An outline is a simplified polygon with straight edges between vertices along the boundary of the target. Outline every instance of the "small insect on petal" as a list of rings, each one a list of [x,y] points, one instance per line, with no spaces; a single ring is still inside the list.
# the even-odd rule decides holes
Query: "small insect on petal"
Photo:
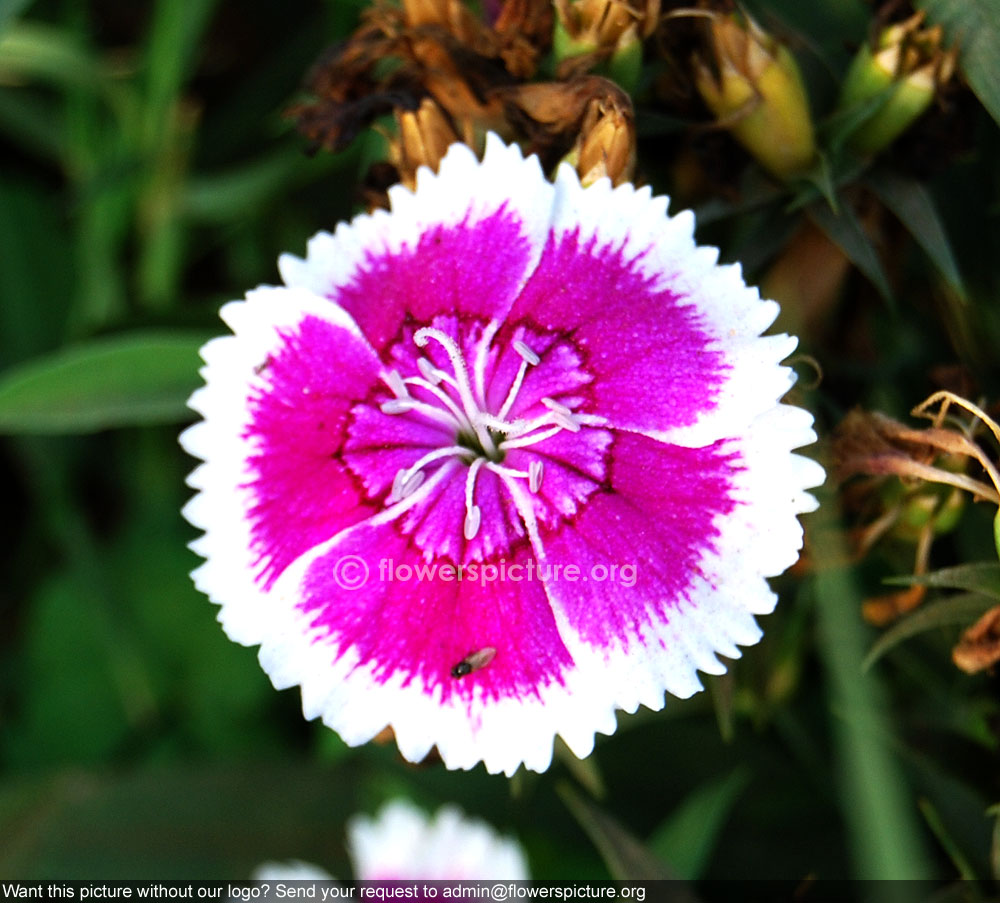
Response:
[[[486,667],[494,658],[497,650],[493,647],[486,647],[476,652],[472,653],[452,667],[451,672],[452,677],[458,679]]]

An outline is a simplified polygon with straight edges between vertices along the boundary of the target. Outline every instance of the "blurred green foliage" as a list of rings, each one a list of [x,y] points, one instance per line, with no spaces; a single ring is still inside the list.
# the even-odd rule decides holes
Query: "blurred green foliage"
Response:
[[[379,139],[362,137],[342,155],[309,157],[280,115],[313,59],[356,25],[363,0],[315,2],[168,0],[138,6],[105,0],[6,0],[0,6],[0,425],[6,517],[0,523],[4,568],[0,596],[0,871],[4,878],[244,877],[263,859],[306,858],[345,876],[344,820],[401,793],[432,809],[448,800],[520,837],[536,878],[673,875],[690,878],[975,877],[984,891],[1000,860],[995,804],[999,798],[997,677],[961,675],[948,658],[968,606],[996,596],[995,585],[938,581],[974,594],[940,599],[916,623],[876,639],[860,619],[861,603],[887,575],[908,573],[910,549],[889,546],[863,565],[777,580],[783,598],[761,644],[696,698],[626,718],[586,764],[559,757],[549,773],[498,777],[403,765],[390,745],[349,750],[328,730],[302,721],[296,692],[274,693],[251,651],[228,642],[186,574],[198,563],[185,546],[195,535],[179,516],[191,463],[176,446],[176,427],[193,417],[182,404],[197,382],[195,349],[221,328],[216,309],[255,284],[276,280],[276,257],[352,212]],[[811,324],[787,306],[785,314],[825,373],[819,387],[797,390],[827,431],[856,403],[901,416],[932,388],[935,366],[961,364],[987,399],[999,399],[1000,283],[1000,11],[990,0],[924,0],[919,4],[963,46],[963,73],[977,96],[957,100],[943,136],[935,118],[863,174],[863,184],[906,228],[887,227],[877,248],[850,204],[829,205],[862,171],[843,167],[793,200],[750,172],[739,189],[701,204],[702,235],[760,279],[790,237],[800,209],[855,265],[835,305]],[[821,128],[854,48],[864,39],[875,14],[861,0],[760,0],[750,5],[765,26],[794,36]],[[991,512],[974,505],[936,552],[939,565],[979,562],[992,556]],[[661,192],[675,185],[663,152],[677,125],[640,110],[640,171]]]

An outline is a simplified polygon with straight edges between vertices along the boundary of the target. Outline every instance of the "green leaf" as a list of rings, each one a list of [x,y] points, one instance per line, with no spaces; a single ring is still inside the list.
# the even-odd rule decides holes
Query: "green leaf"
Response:
[[[568,784],[560,784],[557,790],[565,803],[598,850],[613,878],[617,880],[665,880],[674,878],[659,859],[655,856],[614,818],[579,793]]]
[[[30,154],[60,165],[65,155],[65,129],[60,117],[61,101],[53,95],[31,96],[26,92],[0,89],[0,132]]]
[[[807,212],[810,218],[843,252],[872,283],[887,302],[893,302],[893,295],[887,276],[873,244],[850,207],[842,204],[837,214],[825,203],[817,203],[809,207]]]
[[[108,757],[127,735],[129,724],[126,696],[137,691],[133,674],[124,669],[121,653],[99,597],[83,581],[63,573],[40,587],[27,610],[24,673],[26,679],[15,722],[8,725],[3,744],[3,757],[21,767],[39,767],[54,763],[73,761],[97,762]]]
[[[928,826],[946,853],[952,864],[963,881],[975,881],[977,876],[967,857],[949,831],[937,809],[930,800],[923,798],[917,802]]]
[[[0,359],[11,365],[59,346],[66,318],[65,299],[73,289],[73,272],[70,266],[39,266],[39,260],[67,260],[70,256],[70,248],[64,225],[58,214],[58,195],[23,175],[19,178],[0,176],[0,246],[3,250],[3,264],[0,268]]]
[[[161,0],[155,6],[155,14],[151,23],[146,58],[147,83],[144,98],[143,135],[146,148],[156,148],[169,121],[170,114],[197,54],[201,37],[213,13],[217,0]]]
[[[947,236],[930,194],[920,182],[880,168],[865,181],[866,185],[901,222],[927,254],[949,286],[963,301],[967,300],[967,293]]]
[[[641,138],[657,137],[665,135],[674,135],[689,131],[692,126],[692,120],[679,117],[656,111],[640,109],[636,111],[636,134]]]
[[[329,168],[336,159],[333,155],[327,155],[315,163],[307,158],[298,147],[286,148],[239,167],[229,169],[219,174],[192,176],[183,187],[182,208],[187,215],[202,222],[227,223],[243,219],[283,191],[287,192],[290,186],[304,176],[315,177],[316,173]]]
[[[0,787],[0,874],[37,879],[66,874],[97,881],[110,878],[147,880],[212,879],[219,875],[246,876],[263,861],[301,858],[331,868],[340,876],[348,873],[343,849],[344,821],[359,808],[365,776],[349,763],[335,770],[287,755],[272,762],[247,761],[201,762],[186,767],[172,762],[145,768],[76,769],[8,777]]]
[[[1000,80],[997,76],[997,62],[1000,58],[1000,5],[993,0],[917,0],[916,5],[925,11],[930,22],[943,24],[948,40],[958,46],[960,52],[959,65],[974,92],[996,121],[1000,124]]]
[[[561,738],[557,736],[554,745],[554,758],[562,764],[582,787],[595,798],[603,798],[607,792],[596,757],[591,756],[583,759],[578,758],[569,748]]]
[[[897,585],[924,585],[929,587],[958,589],[982,594],[1000,600],[1000,562],[975,562],[939,570],[925,575],[890,578],[885,583]]]
[[[862,673],[861,664],[868,635],[859,615],[863,596],[852,571],[831,567],[821,571],[815,580],[818,644],[827,675],[830,711],[841,714],[832,724],[841,804],[853,861],[853,877],[867,880],[922,879],[930,877],[930,862],[924,847],[923,828],[915,817],[910,795],[889,738],[894,732],[894,713],[882,684],[872,672]],[[824,551],[829,556],[848,555],[835,538]]]
[[[914,613],[899,621],[886,631],[872,647],[862,663],[862,669],[866,671],[889,651],[905,640],[921,633],[943,627],[968,625],[996,604],[996,600],[978,593],[963,593],[923,605]]]
[[[17,22],[10,25],[0,38],[0,80],[16,83],[36,79],[50,82],[60,87],[87,88],[95,91],[108,89],[108,81],[99,62],[70,31],[38,23]]]
[[[180,422],[191,416],[184,402],[198,384],[199,348],[208,339],[207,335],[148,331],[99,340],[46,355],[0,373],[0,433],[79,433],[124,426]]]
[[[0,33],[22,13],[23,13],[33,0],[0,0]]]
[[[691,793],[654,832],[648,842],[651,850],[669,865],[678,877],[694,881],[702,877],[726,820],[739,796],[750,779],[745,768],[737,768],[725,777],[705,784]]]

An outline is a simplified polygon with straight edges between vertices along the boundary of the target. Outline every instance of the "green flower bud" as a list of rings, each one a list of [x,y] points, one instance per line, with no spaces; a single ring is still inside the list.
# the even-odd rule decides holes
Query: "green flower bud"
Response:
[[[636,3],[627,3],[622,0],[554,0],[556,19],[553,35],[553,55],[560,69],[597,72],[610,78],[630,94],[638,85],[642,60],[642,41],[651,34],[659,20],[660,0],[647,0]]]
[[[941,44],[943,35],[940,26],[922,29],[923,15],[922,11],[904,22],[888,27],[881,32],[874,47],[863,45],[853,60],[841,89],[839,108],[844,111],[870,103],[873,107],[869,115],[848,137],[847,144],[858,153],[874,154],[888,146],[930,106],[939,87],[952,76],[955,66],[955,51],[942,51]]]
[[[813,165],[816,155],[814,132],[806,94],[798,65],[789,51],[748,17],[712,16],[706,58],[695,58],[695,81],[700,94],[719,122],[770,172],[782,180],[801,173]]]

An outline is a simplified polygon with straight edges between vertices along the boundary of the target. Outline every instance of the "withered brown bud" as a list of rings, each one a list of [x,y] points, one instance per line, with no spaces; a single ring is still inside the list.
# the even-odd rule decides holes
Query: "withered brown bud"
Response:
[[[433,100],[426,97],[416,112],[398,112],[396,116],[398,130],[395,138],[390,145],[390,157],[397,169],[401,182],[411,188],[415,186],[417,169],[421,166],[428,166],[435,172],[448,147],[460,138],[441,109]]]
[[[499,54],[510,74],[518,79],[527,79],[533,76],[537,68],[540,56],[548,50],[553,28],[553,14],[550,0],[505,0],[493,24],[493,29],[499,40]]]
[[[608,177],[614,185],[632,180],[636,161],[635,130],[631,111],[598,99],[589,104],[578,139],[567,159],[575,168],[583,185],[589,185],[601,178]]]
[[[661,0],[641,0],[631,3],[620,0],[553,0],[559,24],[572,41],[591,49],[604,48],[609,54],[618,45],[624,35],[631,29],[640,40],[649,37],[657,27],[660,17]]]
[[[964,632],[952,655],[955,665],[967,673],[973,674],[991,667],[1000,661],[1000,606],[996,606],[988,611],[974,624]]]
[[[508,119],[527,135],[532,150],[539,153],[547,164],[552,165],[570,153],[583,160],[588,171],[596,166],[606,166],[609,175],[613,169],[620,182],[634,166],[634,117],[630,97],[611,81],[597,76],[584,76],[569,82],[550,82],[519,85],[497,92],[504,102]]]
[[[505,117],[503,102],[494,92],[532,75],[551,35],[552,10],[546,0],[507,0],[496,11],[492,24],[480,18],[461,0],[405,0],[401,7],[376,2],[365,14],[361,27],[346,41],[329,52],[313,71],[306,86],[312,97],[286,111],[315,146],[337,152],[378,117],[393,112],[399,122],[403,114],[416,112],[428,97],[450,118],[453,130],[464,140],[493,130],[509,141],[514,135]]]
[[[660,0],[642,0],[633,4],[622,0],[554,0],[557,18],[553,36],[553,47],[557,76],[564,79],[576,77],[592,70],[609,77],[628,91],[634,91],[638,87],[642,63],[642,42],[652,34],[660,20]]]
[[[983,459],[982,450],[966,436],[957,430],[934,426],[922,429],[912,428],[879,413],[856,410],[849,413],[835,431],[833,446],[834,475],[842,483],[854,475],[883,476],[896,476],[909,481],[947,484],[965,490],[977,498],[1000,501],[996,489],[965,474],[965,458]]]
[[[429,25],[439,26],[461,40],[467,39],[476,29],[475,19],[470,9],[459,0],[403,0],[402,4],[405,24],[409,27],[414,28]]]

